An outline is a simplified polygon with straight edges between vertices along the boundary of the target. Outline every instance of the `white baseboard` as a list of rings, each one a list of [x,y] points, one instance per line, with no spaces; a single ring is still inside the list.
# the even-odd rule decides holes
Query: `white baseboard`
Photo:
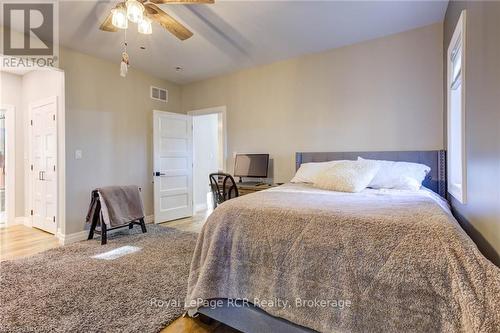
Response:
[[[31,227],[31,221],[29,217],[25,217],[21,216],[22,217],[15,217],[14,222],[12,223],[8,223],[7,226],[18,225],[24,225],[28,227]]]
[[[24,225],[31,228],[33,227],[32,222],[32,218],[30,217],[24,217]]]
[[[207,209],[207,204],[205,203],[201,204],[196,204],[195,207],[195,212],[203,211]]]
[[[56,235],[56,236],[59,240],[60,245],[66,245],[84,240],[86,240],[88,236],[88,230],[84,230],[82,231],[70,234],[63,234],[58,231]]]
[[[7,222],[7,226],[17,225],[21,225],[25,224],[25,217],[15,217],[13,223],[8,223],[8,220]]]

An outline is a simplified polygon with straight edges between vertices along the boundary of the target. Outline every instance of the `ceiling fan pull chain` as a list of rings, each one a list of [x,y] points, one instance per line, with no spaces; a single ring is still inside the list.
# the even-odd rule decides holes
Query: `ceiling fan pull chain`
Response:
[[[124,51],[126,54],[127,50],[127,31],[125,28],[124,33]]]
[[[129,61],[129,57],[127,51],[127,46],[126,31],[125,29],[124,42],[124,46],[122,54],[122,57],[120,65],[120,76],[125,77],[126,77],[127,73],[128,73]]]

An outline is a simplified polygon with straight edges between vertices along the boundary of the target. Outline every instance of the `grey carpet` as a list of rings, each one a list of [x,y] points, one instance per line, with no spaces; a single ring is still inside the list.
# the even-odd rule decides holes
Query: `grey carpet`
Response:
[[[78,243],[46,251],[29,258],[0,263],[0,332],[157,332],[182,314],[183,310],[182,306],[166,306],[168,300],[184,301],[191,258],[196,241],[196,234],[154,225],[147,225],[148,232],[144,234],[140,233],[140,228],[135,226],[130,235],[128,229],[108,237],[108,245],[101,246],[98,239]],[[111,261],[92,259],[91,256],[125,245],[141,247],[141,251]],[[163,306],[154,305],[150,305],[152,299],[164,301]]]

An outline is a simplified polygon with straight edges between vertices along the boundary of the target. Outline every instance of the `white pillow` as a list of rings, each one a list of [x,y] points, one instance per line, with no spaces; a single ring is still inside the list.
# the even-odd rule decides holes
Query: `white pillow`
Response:
[[[299,168],[294,176],[291,181],[293,183],[314,183],[314,179],[318,174],[327,169],[328,169],[340,161],[329,161],[327,162],[317,162],[303,163]]]
[[[420,189],[423,181],[428,173],[431,169],[427,166],[419,163],[387,161],[381,160],[366,160],[358,156],[358,160],[363,161],[372,161],[377,163],[381,166],[379,170],[368,186],[369,187],[377,189],[384,188],[394,189],[415,190]]]
[[[322,172],[315,178],[314,187],[341,192],[359,192],[366,188],[372,180],[380,167],[379,164],[373,161],[365,160],[360,160],[358,161],[341,161],[337,163],[332,167]]]

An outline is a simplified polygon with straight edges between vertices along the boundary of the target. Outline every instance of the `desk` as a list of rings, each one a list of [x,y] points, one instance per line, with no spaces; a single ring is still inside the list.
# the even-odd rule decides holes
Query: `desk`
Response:
[[[240,196],[260,191],[272,188],[278,186],[277,184],[273,184],[253,185],[246,185],[243,183],[236,183],[238,190]]]
[[[282,184],[271,184],[253,185],[242,183],[236,183],[238,189],[239,195],[240,196],[260,191],[272,188],[280,185]],[[222,187],[222,183],[220,181],[218,186]]]

